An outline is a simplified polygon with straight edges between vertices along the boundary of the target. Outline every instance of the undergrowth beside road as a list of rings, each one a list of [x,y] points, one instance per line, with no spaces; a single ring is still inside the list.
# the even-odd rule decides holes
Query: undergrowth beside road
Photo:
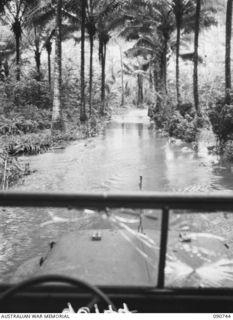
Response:
[[[167,95],[163,96],[161,100],[161,104],[157,107],[156,98],[152,97],[150,104],[151,108],[150,116],[155,122],[157,128],[163,130],[171,137],[177,138],[189,143],[195,143],[199,135],[200,130],[207,128],[213,131],[218,139],[218,132],[223,131],[227,129],[226,122],[223,118],[228,117],[229,110],[224,105],[224,75],[222,71],[223,66],[223,62],[219,64],[215,62],[216,57],[210,58],[207,62],[199,65],[199,115],[195,110],[193,98],[193,65],[192,61],[187,62],[180,60],[180,89],[181,101],[178,106],[176,94],[175,66],[172,60],[168,72],[168,81],[169,85],[167,89]],[[222,121],[218,118],[222,116]],[[222,130],[223,126],[226,129]],[[223,147],[222,154],[224,153]],[[222,60],[218,57],[220,61]]]
[[[79,107],[76,100],[71,97],[71,90],[64,90],[63,101],[64,101],[63,114],[65,128],[65,132],[57,131],[51,132],[51,111],[52,107],[48,89],[44,83],[28,79],[19,83],[14,87],[10,81],[6,83],[0,83],[0,141],[1,145],[0,156],[0,183],[4,191],[11,186],[24,176],[30,174],[30,169],[27,164],[24,168],[20,162],[20,156],[25,155],[34,155],[46,152],[53,149],[64,148],[69,142],[95,136],[99,134],[111,116],[111,110],[108,109],[105,116],[100,116],[99,108],[100,102],[94,100],[92,114],[86,123],[81,123],[79,119]]]

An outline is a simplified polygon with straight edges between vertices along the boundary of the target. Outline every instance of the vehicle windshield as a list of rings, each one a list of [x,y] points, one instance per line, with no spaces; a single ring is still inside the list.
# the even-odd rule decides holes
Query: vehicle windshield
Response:
[[[2,148],[0,152],[1,184],[3,192],[39,193],[84,194],[136,194],[150,193],[168,195],[233,195],[232,146],[231,35],[232,11],[229,1],[214,5],[210,2],[165,0],[157,1],[79,1],[39,1],[33,6],[26,1],[10,0],[1,8],[3,20],[0,35],[1,72],[0,87],[1,95],[0,136]],[[166,258],[164,269],[164,286],[176,288],[195,287],[233,287],[232,214],[229,210],[204,206],[197,209],[191,200],[186,206],[168,207],[168,226],[163,228],[162,217],[166,216],[166,206],[136,206],[136,200],[125,207],[120,205],[96,207],[91,205],[61,208],[41,208],[36,204],[30,207],[2,206],[0,226],[0,280],[2,284],[19,282],[37,275],[56,274],[71,276],[101,286],[128,286],[159,287],[161,271],[162,242],[167,240],[163,235],[168,231]],[[52,19],[48,19],[41,12],[50,12]],[[23,21],[21,27],[8,21]],[[16,26],[23,34],[17,38]]]

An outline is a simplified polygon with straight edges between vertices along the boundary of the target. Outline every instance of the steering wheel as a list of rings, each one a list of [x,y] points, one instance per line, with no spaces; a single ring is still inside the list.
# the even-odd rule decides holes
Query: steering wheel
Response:
[[[110,305],[115,312],[117,310],[113,303],[101,290],[94,286],[82,280],[60,275],[46,275],[32,278],[28,280],[23,281],[16,285],[15,285],[0,295],[0,306],[3,306],[4,302],[11,298],[16,294],[21,291],[35,285],[51,282],[56,282],[69,284],[81,288],[87,289],[94,295],[89,303],[85,308],[91,311],[93,309],[94,305],[101,301],[105,303],[109,307]]]

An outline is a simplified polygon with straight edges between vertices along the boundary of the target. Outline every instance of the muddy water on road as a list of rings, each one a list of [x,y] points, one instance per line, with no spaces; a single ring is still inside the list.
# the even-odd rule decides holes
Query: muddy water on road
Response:
[[[204,133],[205,137],[201,137],[198,152],[194,152],[189,145],[178,145],[166,138],[159,137],[148,119],[146,110],[132,110],[126,114],[117,116],[109,123],[101,136],[72,144],[65,149],[57,152],[50,152],[36,157],[25,158],[25,162],[30,162],[31,170],[38,170],[35,174],[27,178],[23,186],[17,188],[21,190],[40,191],[65,191],[69,192],[88,191],[100,192],[105,191],[138,191],[139,176],[143,176],[143,190],[148,191],[200,192],[222,191],[227,192],[233,190],[233,176],[230,168],[220,166],[217,158],[208,155],[206,147],[213,137],[206,132]]]
[[[29,162],[32,170],[36,170],[36,173],[25,178],[24,182],[14,187],[17,191],[35,191],[48,192],[52,191],[71,192],[116,192],[139,191],[139,176],[143,177],[143,191],[182,192],[186,193],[205,192],[231,193],[233,189],[233,175],[230,166],[222,166],[217,157],[208,155],[207,146],[213,143],[211,134],[205,132],[201,135],[197,152],[193,151],[189,144],[176,144],[173,140],[158,135],[148,119],[146,110],[131,110],[125,114],[114,117],[100,136],[73,143],[64,150],[58,150],[37,156],[22,158],[25,163]],[[26,261],[36,256],[38,258],[48,251],[49,241],[59,238],[62,234],[79,229],[88,229],[91,221],[97,219],[96,226],[100,226],[99,219],[89,211],[84,212],[44,209],[1,209],[0,238],[0,271],[1,279],[8,281],[20,265]],[[183,226],[186,222],[177,215],[172,222],[173,226]],[[219,216],[212,216],[211,221],[213,229],[219,221]],[[202,218],[205,223],[207,218],[204,214]],[[225,224],[229,225],[231,220],[227,220]]]

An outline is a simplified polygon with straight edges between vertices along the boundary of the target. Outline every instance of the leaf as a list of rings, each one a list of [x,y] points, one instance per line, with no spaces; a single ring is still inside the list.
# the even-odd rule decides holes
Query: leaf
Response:
[[[176,258],[172,259],[170,259],[170,262],[168,259],[165,270],[166,278],[166,285],[169,286],[181,286],[194,271],[194,269]]]
[[[233,260],[223,259],[214,263],[208,264],[196,270],[197,275],[200,277],[200,282],[202,286],[207,287],[221,287],[226,283],[230,286],[232,286],[233,282]]]

